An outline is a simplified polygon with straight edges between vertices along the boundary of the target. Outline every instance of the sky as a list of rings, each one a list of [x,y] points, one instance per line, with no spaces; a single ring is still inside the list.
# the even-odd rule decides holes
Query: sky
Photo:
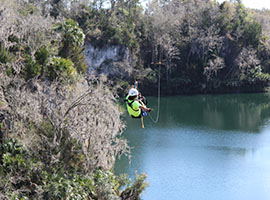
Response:
[[[242,0],[242,4],[243,3],[245,7],[250,8],[261,9],[265,8],[270,9],[270,0]],[[220,3],[224,1],[225,0],[217,0],[219,3],[220,1]]]

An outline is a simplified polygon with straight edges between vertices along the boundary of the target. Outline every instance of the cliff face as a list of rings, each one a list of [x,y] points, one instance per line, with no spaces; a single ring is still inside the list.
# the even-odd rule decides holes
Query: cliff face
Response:
[[[98,74],[104,74],[110,76],[115,76],[119,78],[128,77],[129,77],[132,72],[133,69],[130,63],[131,60],[128,48],[126,46],[122,45],[107,46],[101,47],[95,47],[88,43],[89,44],[85,44],[85,52],[84,50],[85,55],[86,63],[88,66],[88,74],[94,72]]]

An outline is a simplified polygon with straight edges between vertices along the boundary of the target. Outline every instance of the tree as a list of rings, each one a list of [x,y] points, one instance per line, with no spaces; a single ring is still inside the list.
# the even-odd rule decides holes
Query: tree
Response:
[[[76,47],[81,47],[84,43],[85,36],[82,29],[78,26],[77,22],[71,19],[68,19],[62,23],[58,23],[55,28],[55,30],[59,31],[63,36],[62,46],[59,53],[61,57],[67,58],[72,55],[72,49]]]
[[[63,85],[59,83],[43,83],[39,81],[34,81],[18,88],[11,89],[6,93],[6,98],[10,98],[9,105],[12,111],[13,115],[18,116],[14,120],[14,128],[13,133],[20,134],[25,140],[29,140],[28,130],[20,130],[21,125],[29,128],[33,126],[38,129],[42,123],[47,121],[52,130],[51,134],[46,133],[32,136],[38,140],[36,142],[33,138],[31,146],[39,143],[47,148],[47,151],[51,152],[50,156],[46,157],[48,165],[53,165],[61,160],[65,160],[70,154],[74,153],[71,148],[67,154],[67,142],[73,139],[80,143],[81,149],[75,149],[81,152],[85,157],[85,161],[82,168],[86,171],[91,171],[99,167],[110,170],[113,166],[115,157],[128,152],[128,147],[125,140],[118,137],[122,134],[123,125],[120,119],[120,113],[114,105],[114,99],[112,94],[105,86],[101,80],[90,80],[89,85],[85,82],[80,81],[75,83],[71,89],[69,85]]]
[[[5,139],[0,147],[0,174],[1,178],[0,183],[0,198],[3,199],[60,199],[67,200],[78,199],[82,200],[87,199],[120,199],[124,200],[135,199],[139,199],[141,193],[147,185],[145,182],[146,175],[137,175],[133,183],[125,175],[115,176],[112,172],[104,170],[98,169],[93,173],[78,173],[74,170],[51,169],[37,157],[23,145],[18,141],[14,139]]]
[[[260,61],[259,61],[257,57],[256,52],[253,48],[249,47],[250,48],[243,48],[242,50],[235,61],[235,67],[232,73],[232,76],[230,76],[234,79],[238,79],[239,83],[240,84],[244,82],[248,82],[250,84],[254,84],[254,81],[255,83],[257,77],[255,75],[256,73],[260,73],[261,71]]]
[[[87,80],[76,73],[74,66],[79,70],[77,65],[83,64],[81,55],[84,41],[84,34],[75,21],[68,20],[61,23],[57,20],[49,17],[44,17],[39,10],[39,4],[13,0],[1,2],[0,9],[0,47],[0,158],[0,199],[120,199],[123,187],[130,195],[126,198],[139,198],[141,192],[145,187],[145,175],[138,176],[135,187],[126,179],[122,180],[111,172],[113,168],[116,157],[124,154],[129,155],[129,147],[126,140],[121,136],[124,126],[120,118],[121,113],[116,105],[115,94],[107,81],[105,77],[88,76]],[[53,27],[58,24],[58,33]],[[66,53],[63,46],[70,49]],[[78,51],[77,56],[70,51]],[[66,56],[66,58],[59,56],[59,48],[61,56]]]
[[[0,29],[0,41],[1,45],[8,53],[11,58],[8,63],[0,65],[2,70],[7,70],[12,71],[13,75],[18,75],[22,72],[27,64],[37,67],[35,64],[35,55],[39,50],[45,46],[49,46],[53,43],[59,40],[60,35],[56,33],[52,34],[52,27],[54,22],[52,18],[48,17],[43,17],[39,11],[34,9],[32,13],[32,7],[28,4],[25,5],[22,1],[13,1],[15,0],[7,1],[6,0],[1,3],[0,8],[2,11],[0,15],[2,19]],[[32,71],[38,71],[33,69]],[[30,74],[29,77],[33,77]]]

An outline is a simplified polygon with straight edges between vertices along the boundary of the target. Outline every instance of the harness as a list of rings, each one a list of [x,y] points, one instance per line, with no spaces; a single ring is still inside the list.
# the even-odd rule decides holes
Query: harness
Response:
[[[139,111],[139,109],[136,109],[138,110],[133,109],[132,105],[134,102],[134,101],[133,99],[130,103],[127,99],[125,100],[129,107],[134,111]]]

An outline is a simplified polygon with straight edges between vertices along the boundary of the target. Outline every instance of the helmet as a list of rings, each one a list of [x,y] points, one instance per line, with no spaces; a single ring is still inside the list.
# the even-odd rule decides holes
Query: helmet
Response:
[[[137,96],[139,93],[137,89],[133,88],[131,90],[130,88],[128,95],[131,96]]]

